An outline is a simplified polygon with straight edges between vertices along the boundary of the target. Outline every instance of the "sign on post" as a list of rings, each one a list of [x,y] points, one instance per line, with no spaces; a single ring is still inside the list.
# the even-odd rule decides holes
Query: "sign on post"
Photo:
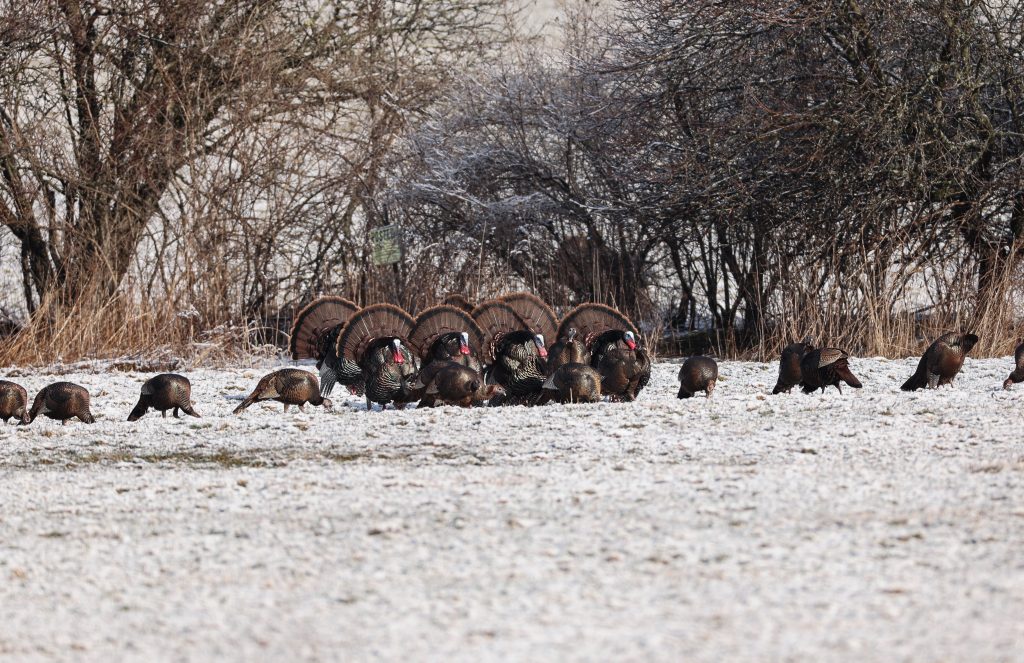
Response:
[[[401,259],[402,250],[401,229],[396,223],[375,228],[371,230],[372,252],[372,260],[374,265],[384,265],[398,263]]]

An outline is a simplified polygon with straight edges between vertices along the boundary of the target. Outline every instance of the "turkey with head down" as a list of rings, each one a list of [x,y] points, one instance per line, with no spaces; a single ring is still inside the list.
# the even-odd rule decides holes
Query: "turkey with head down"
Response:
[[[936,388],[943,385],[951,385],[954,378],[960,370],[967,354],[979,340],[976,335],[951,332],[940,337],[929,346],[919,361],[916,371],[900,388],[906,392],[924,388]]]
[[[238,415],[256,402],[273,400],[284,404],[284,412],[288,412],[289,406],[296,405],[303,413],[307,403],[317,406],[322,405],[328,412],[333,408],[330,400],[322,396],[316,375],[304,370],[293,368],[284,368],[273,372],[261,378],[254,390],[234,409],[233,414]]]
[[[534,404],[540,396],[545,377],[547,351],[543,333],[536,329],[508,303],[500,300],[488,300],[477,306],[472,315],[484,334],[482,357],[488,367],[485,373],[487,383],[499,383],[506,392],[504,397],[492,399],[490,404]]]
[[[1012,386],[1010,385],[1024,381],[1024,339],[1021,339],[1014,352],[1014,369],[1003,383],[1003,388],[1007,390]]]
[[[21,422],[26,424],[35,421],[40,414],[48,418],[61,421],[62,425],[66,425],[67,421],[72,418],[77,418],[84,423],[89,424],[96,423],[90,409],[90,393],[83,387],[73,383],[63,381],[50,384],[38,392],[34,400],[26,421]]]
[[[167,373],[157,375],[146,381],[141,387],[139,400],[128,416],[128,421],[135,421],[142,417],[151,408],[162,413],[162,417],[166,417],[167,410],[171,410],[174,417],[179,418],[179,411],[194,417],[201,417],[193,408],[194,404],[191,399],[191,388],[190,381],[182,375]]]
[[[827,386],[834,386],[842,393],[840,383],[845,382],[850,386],[858,389],[863,386],[860,382],[852,373],[849,367],[849,354],[839,348],[823,348],[807,352],[801,360],[801,388],[805,393],[809,394],[820,388],[824,392]]]
[[[325,396],[329,395],[337,383],[347,387],[351,393],[358,394],[363,392],[363,375],[358,363],[337,355],[337,338],[348,321],[360,308],[349,300],[335,296],[324,296],[316,299],[301,310],[296,316],[291,331],[289,351],[293,360],[315,359],[319,373],[321,394]]]
[[[576,307],[562,319],[560,330],[576,329],[590,352],[590,364],[602,375],[602,393],[618,400],[633,401],[650,380],[651,366],[649,355],[638,343],[639,334],[632,322],[617,310],[601,304],[587,303]]]
[[[15,417],[23,424],[28,424],[30,420],[28,418],[29,408],[27,390],[19,384],[5,380],[0,380],[0,418],[6,423],[11,417]]]
[[[718,378],[718,366],[715,360],[706,356],[692,356],[687,358],[681,367],[678,376],[680,387],[677,395],[678,399],[692,398],[697,391],[704,391],[707,398],[710,398],[715,388]]]
[[[543,385],[544,393],[538,404],[543,404],[549,400],[554,400],[560,403],[596,403],[601,401],[602,397],[601,383],[602,379],[597,370],[585,364],[573,362],[563,364],[553,371]]]
[[[362,309],[349,320],[338,337],[336,355],[357,362],[362,371],[368,412],[372,409],[372,404],[376,403],[385,408],[388,403],[394,403],[396,409],[419,398],[412,386],[417,370],[414,347],[409,340],[415,324],[414,319],[401,308],[386,304],[376,304]]]
[[[482,374],[464,365],[451,361],[435,361],[421,369],[413,386],[414,390],[421,391],[422,396],[418,407],[432,407],[439,404],[446,404],[467,407],[505,395],[504,388],[497,384],[485,384]]]
[[[808,338],[801,342],[788,344],[781,352],[778,380],[771,394],[789,393],[791,389],[802,381],[801,362],[804,356],[814,350],[812,341]]]

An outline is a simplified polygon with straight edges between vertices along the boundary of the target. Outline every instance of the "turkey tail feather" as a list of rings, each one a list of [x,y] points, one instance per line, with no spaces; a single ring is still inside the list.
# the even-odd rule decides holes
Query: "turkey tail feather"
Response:
[[[558,332],[558,318],[547,303],[535,295],[525,292],[518,292],[505,295],[499,298],[514,309],[528,324],[528,328],[535,333],[540,333],[550,342],[554,341]]]
[[[311,358],[321,360],[328,354],[333,335],[360,309],[357,305],[345,298],[333,296],[324,296],[316,299],[301,310],[296,316],[290,332],[289,350],[293,359]]]
[[[927,352],[921,358],[914,374],[901,386],[901,390],[906,391],[912,391],[927,387]]]

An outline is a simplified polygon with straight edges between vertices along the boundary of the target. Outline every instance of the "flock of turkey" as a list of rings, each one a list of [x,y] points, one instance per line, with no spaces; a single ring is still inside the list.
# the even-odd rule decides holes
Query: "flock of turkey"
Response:
[[[579,305],[559,321],[550,306],[531,293],[514,293],[473,306],[458,294],[414,317],[395,305],[379,304],[361,308],[343,297],[320,296],[298,313],[292,326],[289,351],[294,360],[314,359],[320,376],[297,368],[280,369],[263,377],[249,396],[233,411],[238,414],[257,401],[274,400],[304,409],[306,404],[331,408],[330,394],[337,384],[365,397],[368,411],[375,405],[400,407],[418,401],[420,408],[438,405],[541,405],[551,401],[562,403],[590,403],[602,400],[633,401],[650,380],[651,362],[630,319],[611,307],[591,303]],[[843,383],[858,389],[862,386],[849,367],[849,354],[835,347],[815,347],[809,339],[783,348],[775,395],[799,386],[806,393]],[[69,382],[57,382],[40,390],[29,409],[26,389],[15,383],[0,379],[0,419],[18,418],[26,425],[40,414],[66,423],[71,417],[93,424],[87,389]],[[901,388],[905,391],[950,384],[979,337],[965,333],[948,333],[929,345],[914,374]],[[187,377],[163,373],[146,381],[127,421],[135,421],[151,409],[197,417]],[[689,357],[679,370],[679,398],[687,398],[702,390],[710,398],[718,379],[718,365],[710,356]],[[1015,352],[1015,367],[1003,386],[1024,381],[1024,342]],[[545,339],[557,339],[549,347]]]

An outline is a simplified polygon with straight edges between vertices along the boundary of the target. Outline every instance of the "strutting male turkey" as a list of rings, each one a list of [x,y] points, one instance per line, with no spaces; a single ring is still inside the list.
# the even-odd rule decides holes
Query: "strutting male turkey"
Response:
[[[804,392],[809,394],[820,388],[824,392],[827,386],[835,386],[842,393],[840,383],[844,382],[854,388],[861,388],[862,384],[852,373],[848,365],[849,354],[839,348],[822,348],[806,353],[801,361],[801,387]]]
[[[1024,339],[1022,339],[1015,349],[1014,356],[1014,369],[1003,383],[1003,389],[1009,389],[1012,384],[1019,383],[1024,381]]]
[[[693,356],[686,359],[680,369],[678,376],[680,386],[677,397],[681,399],[692,398],[697,391],[704,391],[707,398],[710,398],[715,388],[718,378],[718,366],[714,359],[704,356]]]
[[[363,377],[361,367],[355,362],[336,355],[337,337],[347,322],[360,308],[353,302],[338,296],[323,296],[316,299],[305,307],[296,315],[291,331],[289,351],[293,360],[315,359],[319,374],[321,395],[328,396],[337,383],[348,388],[352,394],[363,393]]]
[[[72,418],[77,418],[84,423],[91,424],[96,422],[90,410],[90,394],[84,387],[70,382],[57,382],[47,386],[38,392],[29,413],[27,423],[34,421],[40,414],[48,418],[61,421],[62,425],[66,425],[67,421]]]
[[[288,412],[289,406],[296,405],[304,412],[306,402],[315,406],[321,405],[327,410],[332,410],[332,402],[322,396],[317,378],[312,372],[294,368],[285,368],[273,372],[263,377],[254,389],[232,413],[239,414],[256,402],[273,400],[284,404],[284,412]]]
[[[570,328],[575,328],[591,353],[590,364],[602,375],[602,393],[618,400],[633,401],[650,380],[651,364],[649,354],[639,345],[639,334],[632,322],[616,309],[600,304],[589,303],[578,306],[563,318],[560,327],[560,338]]]
[[[151,408],[160,412],[165,418],[167,410],[172,410],[175,418],[179,417],[179,410],[193,417],[201,417],[194,409],[191,399],[191,386],[189,380],[181,375],[168,373],[156,375],[145,382],[141,387],[139,400],[128,416],[128,421],[135,421],[142,417]]]
[[[532,324],[511,305],[501,300],[488,300],[477,306],[471,315],[483,332],[482,360],[489,365],[484,374],[487,382],[500,384],[506,391],[505,397],[490,400],[492,405],[534,404],[540,396],[545,377],[545,366],[547,354],[544,336],[536,324]],[[543,319],[547,317],[544,312],[530,311],[524,299],[516,304],[527,310],[529,320]]]
[[[364,381],[367,410],[372,412],[372,403],[378,403],[385,409],[388,402],[400,407],[419,398],[412,386],[417,372],[414,347],[409,340],[416,321],[401,308],[387,304],[376,304],[362,309],[350,318],[338,338],[336,355],[357,362],[361,369]]]
[[[479,372],[483,369],[478,355],[485,342],[484,333],[472,316],[459,308],[447,305],[439,305],[425,310],[416,317],[414,326],[409,339],[412,345],[418,349],[424,366],[434,361],[453,361]]]
[[[931,344],[922,356],[915,372],[900,388],[906,392],[924,388],[936,388],[943,385],[951,385],[954,378],[960,370],[967,354],[979,340],[975,334],[950,332],[940,337]]]
[[[484,343],[484,333],[470,315],[457,307],[446,305],[440,305],[425,310],[418,315],[410,337],[411,346],[418,348],[421,362],[420,370],[421,374],[430,370],[433,364],[450,362],[460,365],[477,374],[483,385],[483,368],[478,354]],[[420,399],[425,407],[434,404],[436,390],[427,390]],[[424,387],[429,386],[430,379],[420,380]],[[442,398],[442,402],[460,399]]]
[[[0,417],[5,423],[12,417],[18,418],[21,424],[25,424],[29,423],[28,415],[29,411],[27,390],[19,384],[5,380],[0,380]]]

